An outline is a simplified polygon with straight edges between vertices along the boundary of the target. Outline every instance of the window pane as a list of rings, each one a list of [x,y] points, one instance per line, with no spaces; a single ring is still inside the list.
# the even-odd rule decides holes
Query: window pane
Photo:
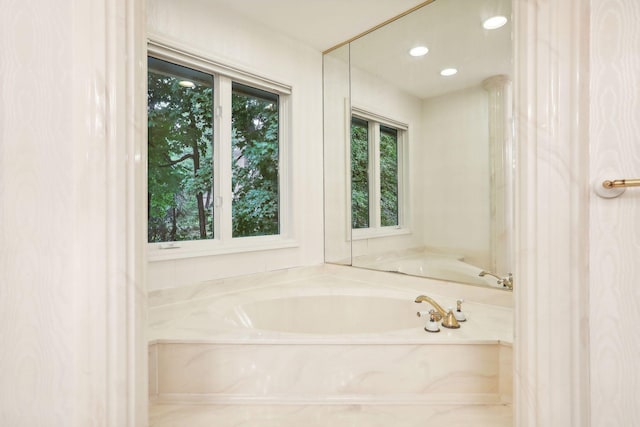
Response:
[[[232,191],[233,195],[232,208],[233,216],[232,237],[241,237],[279,234],[279,99],[278,95],[239,84],[233,82],[232,99]]]
[[[369,188],[368,165],[369,161],[368,136],[368,122],[364,120],[356,118],[352,118],[351,133],[351,175],[352,209],[352,228],[368,228],[370,223],[369,218]]]
[[[395,226],[399,224],[398,219],[398,154],[397,131],[398,130],[382,126],[380,128],[380,180],[381,192],[380,196],[381,208],[381,226]]]
[[[148,64],[148,242],[180,241],[213,238],[213,169],[212,161],[213,123],[212,119],[213,103],[213,76],[201,72],[149,57]]]

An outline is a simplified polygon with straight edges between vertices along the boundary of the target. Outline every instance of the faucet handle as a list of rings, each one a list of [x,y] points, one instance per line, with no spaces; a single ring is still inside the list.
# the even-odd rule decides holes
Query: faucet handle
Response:
[[[509,274],[505,277],[498,280],[498,284],[508,289],[513,289],[513,274],[511,273],[507,273]]]
[[[434,321],[439,321],[443,318],[441,314],[437,312],[433,309],[432,309],[428,311],[423,310],[421,311],[417,311],[416,315],[419,317],[423,317],[429,315],[430,317],[434,317]]]
[[[457,306],[456,310],[454,313],[455,317],[458,322],[463,322],[467,320],[465,314],[462,310],[462,303],[465,300],[459,299],[456,302]]]
[[[441,317],[440,314],[435,311],[436,310],[431,309],[429,312],[429,320],[425,326],[425,328],[424,326],[425,331],[434,333],[439,332],[440,332],[440,329],[438,325],[436,317]]]

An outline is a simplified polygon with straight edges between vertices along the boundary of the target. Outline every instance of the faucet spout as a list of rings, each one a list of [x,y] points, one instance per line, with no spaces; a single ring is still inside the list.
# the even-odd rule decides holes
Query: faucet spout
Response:
[[[440,318],[444,318],[445,317],[447,313],[445,311],[436,301],[429,297],[424,295],[419,295],[415,300],[416,303],[426,302],[430,304],[430,305],[434,307],[440,316]]]
[[[480,278],[481,277],[484,277],[485,275],[489,275],[493,277],[494,277],[499,280],[502,279],[501,277],[495,274],[488,271],[484,271],[484,270],[479,273]]]
[[[479,274],[480,277],[484,277],[485,275],[489,275],[496,278],[497,280],[497,284],[502,286],[505,288],[509,289],[513,289],[513,277],[512,273],[510,273],[505,277],[501,277],[495,274],[488,271],[482,270]]]
[[[447,313],[436,301],[429,297],[425,295],[419,295],[415,300],[416,303],[426,302],[433,306],[437,312],[438,316],[435,316],[436,320],[442,320],[442,326],[452,329],[456,329],[460,327],[459,323],[455,318],[453,311],[451,310]]]

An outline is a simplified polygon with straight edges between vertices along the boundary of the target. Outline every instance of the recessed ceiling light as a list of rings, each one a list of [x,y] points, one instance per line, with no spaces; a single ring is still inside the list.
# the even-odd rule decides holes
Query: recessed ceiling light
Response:
[[[178,82],[179,85],[186,88],[193,88],[197,85],[191,81],[186,80],[182,80]]]
[[[441,70],[440,74],[445,77],[452,76],[456,74],[457,74],[458,70],[454,68],[447,68],[442,70]]]
[[[429,50],[426,46],[419,46],[412,48],[409,52],[410,55],[416,57],[423,56],[427,54]]]
[[[490,30],[499,28],[503,26],[507,23],[507,18],[504,16],[494,16],[487,19],[483,22],[483,27],[486,29]]]

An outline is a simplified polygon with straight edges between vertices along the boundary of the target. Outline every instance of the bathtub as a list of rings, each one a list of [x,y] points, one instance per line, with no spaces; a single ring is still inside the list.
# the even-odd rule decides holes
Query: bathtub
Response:
[[[350,334],[382,334],[390,331],[419,328],[422,322],[416,316],[417,307],[410,297],[406,298],[383,296],[353,295],[343,294],[325,295],[319,294],[270,299],[243,304],[232,309],[225,317],[225,322],[233,326],[281,333],[312,334],[323,336]]]
[[[341,269],[333,267],[297,274],[293,280],[287,275],[240,281],[214,284],[212,289],[197,289],[188,298],[178,301],[162,296],[163,303],[150,307],[149,383],[150,399],[155,402],[187,401],[217,405],[256,404],[386,404],[436,404],[505,405],[510,395],[511,310],[507,307],[494,307],[471,302],[464,305],[469,319],[460,329],[429,333],[424,330],[425,319],[416,316],[416,311],[430,308],[413,302],[420,291],[412,286],[393,284],[395,275],[351,268],[347,274],[334,274]],[[454,305],[455,298],[429,294],[444,307]]]

